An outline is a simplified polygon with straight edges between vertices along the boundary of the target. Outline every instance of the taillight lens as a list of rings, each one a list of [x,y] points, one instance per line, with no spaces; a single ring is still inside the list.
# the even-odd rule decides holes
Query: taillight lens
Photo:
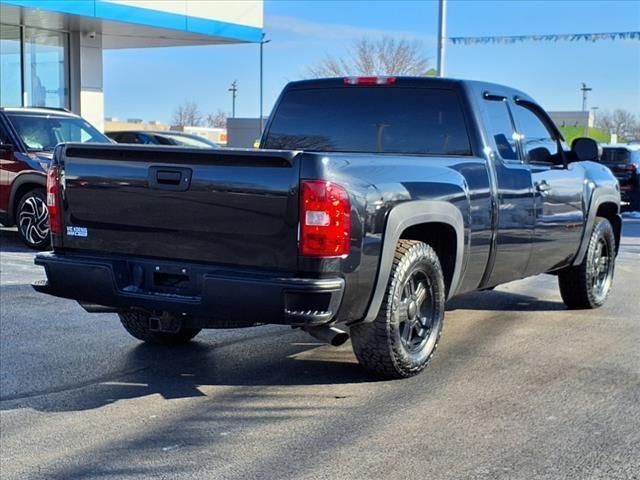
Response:
[[[350,253],[350,203],[348,195],[344,188],[331,182],[316,180],[302,180],[300,188],[300,254],[304,256],[331,257],[346,255]]]
[[[61,234],[62,230],[61,213],[61,204],[59,180],[60,180],[60,168],[56,166],[53,166],[48,169],[47,176],[47,204],[49,216],[49,226],[52,234]]]

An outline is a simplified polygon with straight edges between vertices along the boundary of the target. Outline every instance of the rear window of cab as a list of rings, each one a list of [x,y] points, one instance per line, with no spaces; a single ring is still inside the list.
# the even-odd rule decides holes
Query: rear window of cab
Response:
[[[332,152],[412,154],[423,155],[471,155],[471,147],[462,109],[457,93],[447,89],[364,86],[306,89],[293,89],[285,93],[275,113],[264,143],[264,148]]]

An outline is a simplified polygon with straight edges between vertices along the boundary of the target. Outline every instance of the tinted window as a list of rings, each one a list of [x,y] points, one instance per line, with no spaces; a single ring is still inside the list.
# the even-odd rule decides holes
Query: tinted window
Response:
[[[517,149],[514,134],[513,124],[505,101],[490,100],[485,102],[485,107],[488,119],[488,123],[487,127],[494,140],[498,154],[503,160],[518,160]]]
[[[120,143],[135,144],[139,143],[138,138],[135,133],[127,132],[123,133],[121,133],[117,141]]]
[[[298,90],[292,90],[286,93],[277,110],[265,141],[265,148],[282,149],[302,149],[312,151],[320,151],[423,154],[470,155],[471,149],[461,108],[456,94],[451,90],[374,87],[352,87]]]
[[[202,148],[218,148],[218,146],[214,144],[205,138],[201,138],[197,136],[173,134],[168,133],[166,134],[158,135],[157,137],[158,139],[162,137],[172,144],[182,146]]]
[[[603,153],[601,158],[601,162],[607,164],[623,164],[630,163],[630,153],[627,149],[621,148],[604,148]]]
[[[144,134],[138,134],[136,135],[137,143],[146,144],[155,144],[154,140],[151,136]]]
[[[551,155],[558,154],[558,148],[556,142],[547,128],[537,115],[530,110],[520,105],[515,105],[513,108],[514,113],[521,137],[521,142],[525,155],[525,161],[534,163],[538,162],[552,162]]]
[[[110,143],[107,137],[97,130],[82,118],[47,115],[37,115],[6,113],[9,120],[29,150],[52,150],[59,143],[67,142]]]
[[[162,145],[175,145],[175,143],[169,139],[162,136],[156,136],[158,135],[154,136],[154,140],[157,144]]]

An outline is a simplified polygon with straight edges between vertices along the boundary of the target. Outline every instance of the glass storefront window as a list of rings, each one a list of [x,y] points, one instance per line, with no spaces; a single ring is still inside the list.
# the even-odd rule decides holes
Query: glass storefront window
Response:
[[[66,33],[30,28],[25,28],[25,77],[26,105],[31,106],[67,107],[67,78],[66,45],[67,37]]]
[[[0,24],[0,105],[5,106],[22,106],[22,83],[21,62],[20,27]]]
[[[69,102],[68,43],[68,33],[62,32],[0,24],[0,106],[31,106],[68,107]],[[20,40],[24,34],[24,46]]]

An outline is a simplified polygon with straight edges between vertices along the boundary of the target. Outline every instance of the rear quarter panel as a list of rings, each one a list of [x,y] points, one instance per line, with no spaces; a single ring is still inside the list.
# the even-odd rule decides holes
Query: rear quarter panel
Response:
[[[316,154],[303,154],[301,160],[301,178],[330,180],[344,187],[349,192],[352,204],[352,236],[351,253],[346,258],[318,260],[301,258],[299,266],[301,271],[340,272],[346,279],[346,288],[338,320],[353,320],[363,318],[376,284],[388,216],[395,206],[402,204],[427,200],[447,202],[460,210],[464,223],[464,246],[461,280],[458,286],[458,293],[476,288],[482,277],[488,259],[491,237],[491,204],[488,173],[485,159],[466,156],[439,157],[396,155],[344,154],[331,153],[330,155]],[[416,216],[421,212],[415,209]]]

